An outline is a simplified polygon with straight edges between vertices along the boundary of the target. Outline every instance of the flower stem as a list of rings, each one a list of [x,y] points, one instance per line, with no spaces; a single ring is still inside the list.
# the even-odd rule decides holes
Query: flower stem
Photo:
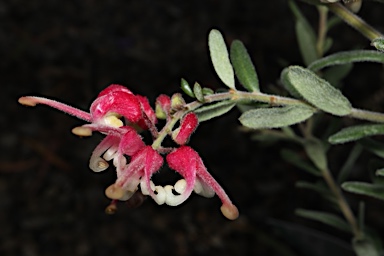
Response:
[[[341,211],[348,222],[351,228],[354,235],[354,237],[361,237],[362,234],[360,229],[356,218],[347,202],[331,174],[329,170],[325,169],[326,170],[322,170],[322,175],[328,186],[336,198]]]
[[[335,4],[331,4],[327,5],[331,11],[332,11],[343,20],[351,26],[357,30],[371,41],[377,38],[383,37],[383,34],[382,34],[378,31],[372,27],[359,17],[353,13],[341,4],[339,3],[333,3]]]

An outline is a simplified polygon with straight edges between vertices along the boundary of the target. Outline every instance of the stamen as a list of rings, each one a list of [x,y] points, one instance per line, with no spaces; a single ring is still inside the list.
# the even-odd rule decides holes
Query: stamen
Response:
[[[117,148],[113,147],[109,148],[103,155],[103,158],[107,161],[109,161],[115,158],[117,150]]]
[[[100,157],[96,157],[98,158],[91,159],[89,166],[90,169],[95,172],[100,172],[106,170],[109,166],[109,165],[105,160]]]
[[[238,218],[239,214],[239,212],[236,206],[232,204],[223,204],[220,209],[223,215],[230,220],[234,220]]]
[[[81,127],[76,127],[72,129],[72,133],[79,136],[84,137],[91,136],[92,134],[92,129],[88,128],[89,127],[85,127],[79,126]]]
[[[119,119],[119,115],[115,113],[108,113],[103,119],[106,125],[118,128],[123,126],[124,125],[123,121]]]

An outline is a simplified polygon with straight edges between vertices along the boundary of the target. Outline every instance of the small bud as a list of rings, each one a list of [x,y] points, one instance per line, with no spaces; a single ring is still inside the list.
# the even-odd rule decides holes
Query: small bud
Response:
[[[229,205],[223,204],[220,209],[223,215],[230,220],[234,220],[238,218],[239,214],[239,212],[236,206],[232,204]]]
[[[174,110],[178,110],[182,109],[185,105],[186,103],[181,94],[180,93],[176,93],[172,95],[171,100],[171,109]]]
[[[194,132],[198,125],[198,119],[195,113],[191,112],[187,114],[186,114],[181,121],[180,127],[173,131],[172,135],[172,139],[179,145],[183,145],[187,143],[192,133]]]
[[[169,114],[171,107],[171,100],[169,97],[169,96],[163,94],[159,96],[158,96],[156,100],[155,109],[156,117],[160,119],[166,119]]]
[[[92,129],[91,129],[87,127],[79,126],[81,127],[76,127],[72,129],[72,133],[78,136],[84,137],[91,136],[92,134]]]

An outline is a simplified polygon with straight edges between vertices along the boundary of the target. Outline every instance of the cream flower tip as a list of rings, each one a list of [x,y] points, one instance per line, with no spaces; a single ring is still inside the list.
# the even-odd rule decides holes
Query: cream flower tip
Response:
[[[20,97],[18,100],[19,103],[23,105],[30,106],[36,106],[37,104],[37,103],[33,98],[29,97]]]
[[[90,128],[86,127],[79,126],[81,127],[76,127],[72,129],[72,133],[78,136],[84,137],[89,136],[93,135],[92,134],[92,130]]]
[[[111,184],[105,191],[105,195],[109,198],[118,200],[124,197],[125,193],[123,189],[115,184]]]
[[[226,218],[230,220],[234,220],[238,218],[239,214],[239,212],[236,206],[232,204],[228,205],[227,204],[223,204],[220,209],[222,213]]]

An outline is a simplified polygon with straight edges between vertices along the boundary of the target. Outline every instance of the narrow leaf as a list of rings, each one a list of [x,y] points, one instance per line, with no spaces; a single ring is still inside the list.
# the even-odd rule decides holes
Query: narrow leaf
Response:
[[[356,161],[361,154],[363,150],[362,146],[359,144],[355,144],[355,145],[351,151],[347,159],[343,165],[338,175],[337,179],[338,183],[341,183],[345,181],[348,177],[351,171],[352,171]]]
[[[369,125],[359,125],[345,128],[336,133],[329,137],[328,141],[332,144],[339,144],[358,140],[362,138],[377,135],[383,135],[384,133],[384,124],[373,124]]]
[[[181,88],[184,92],[185,93],[189,96],[193,98],[195,98],[195,96],[190,86],[189,87],[189,83],[186,80],[182,78],[181,81]]]
[[[373,243],[374,242],[369,239],[365,238],[361,239],[353,239],[353,246],[354,250],[357,255],[358,256],[378,256],[382,255],[380,253],[375,247]]]
[[[315,165],[315,166],[321,170],[326,170],[327,168],[327,160],[325,150],[325,148],[323,144],[320,140],[313,138],[305,141],[304,146],[306,152],[308,156]]]
[[[285,107],[263,108],[253,109],[246,112],[241,115],[239,119],[243,126],[254,129],[273,128],[278,128],[291,125],[302,122],[309,118],[314,114],[314,110],[312,108],[304,106],[283,106]]]
[[[324,212],[309,210],[301,209],[297,209],[295,212],[297,215],[303,217],[323,223],[338,229],[342,231],[348,232],[352,231],[351,230],[347,222],[338,216],[333,214]]]
[[[354,51],[349,51],[334,53],[336,54],[329,55],[314,62],[309,65],[308,68],[313,71],[317,71],[326,67],[330,66],[339,65],[357,62],[371,62],[384,63],[384,54],[377,51],[369,50],[352,50]]]
[[[217,103],[202,107],[194,111],[194,113],[198,116],[199,122],[203,122],[222,115],[230,111],[236,104],[236,103],[229,101],[222,101]]]
[[[289,5],[296,18],[296,22],[295,26],[296,36],[299,46],[299,48],[305,64],[308,65],[314,61],[318,58],[317,54],[316,45],[316,35],[313,29],[302,13],[298,7],[293,1],[289,1]]]
[[[199,83],[195,82],[193,89],[193,92],[197,100],[201,102],[204,102],[204,97],[202,89]]]
[[[358,142],[360,144],[367,150],[379,157],[384,158],[384,144],[374,140],[367,138],[363,139]]]
[[[221,33],[216,29],[212,29],[209,34],[208,41],[209,48],[210,52],[211,60],[214,68],[221,81],[230,88],[235,89],[235,85],[234,74],[232,66],[230,62],[227,48],[223,37]]]
[[[380,169],[378,169],[375,174],[378,176],[384,176],[384,168]]]
[[[310,163],[306,162],[303,158],[299,156],[299,154],[291,150],[286,149],[282,149],[280,153],[283,159],[288,162],[297,167],[313,175],[320,177],[322,176],[321,172],[312,165]]]
[[[293,87],[296,92],[300,94],[302,98],[303,98],[318,108],[324,111],[332,114],[338,116],[342,116],[350,114],[352,109],[351,105],[347,98],[343,96],[341,92],[337,89],[332,86],[326,81],[318,76],[310,70],[297,66],[291,66],[283,70],[282,75],[282,80],[289,83],[291,87]]]
[[[237,77],[239,81],[247,90],[251,92],[255,91],[259,91],[259,83],[257,74],[255,68],[249,55],[245,47],[242,42],[238,40],[234,40],[231,45],[230,54],[231,61]]]
[[[341,185],[344,190],[345,190],[349,192],[368,196],[382,200],[384,200],[384,186],[379,184],[374,184],[363,182],[345,182]]]

